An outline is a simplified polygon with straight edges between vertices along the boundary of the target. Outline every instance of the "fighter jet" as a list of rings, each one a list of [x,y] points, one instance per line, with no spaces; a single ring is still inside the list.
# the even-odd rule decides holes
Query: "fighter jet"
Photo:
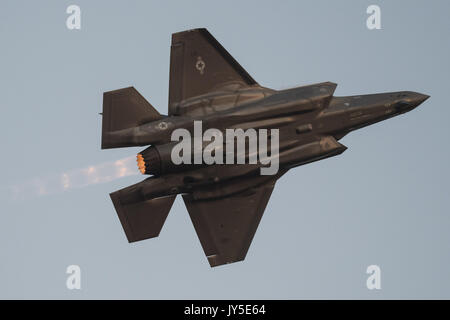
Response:
[[[171,47],[168,115],[162,115],[141,95],[132,87],[106,92],[103,97],[102,140],[101,149],[143,146],[147,147],[137,155],[138,167],[142,174],[149,175],[144,181],[109,194],[129,242],[134,242],[158,236],[174,201],[178,193],[182,196],[199,239],[211,267],[244,260],[257,228],[277,180],[291,168],[341,154],[348,148],[338,141],[350,132],[412,110],[430,97],[420,93],[407,91],[340,97],[333,96],[337,85],[331,81],[283,90],[275,90],[260,86],[206,29],[195,29],[173,34]],[[274,174],[262,174],[261,168],[267,167],[267,163],[249,163],[250,151],[244,150],[245,163],[201,162],[173,163],[173,152],[179,140],[174,141],[173,134],[177,128],[195,136],[196,124],[201,123],[203,131],[213,128],[225,133],[226,129],[257,130],[266,129],[269,134],[268,139],[277,137],[276,150],[269,146],[267,152],[277,155],[278,171]],[[201,141],[200,152],[205,150],[207,143]],[[198,151],[198,147],[191,149],[194,154]],[[222,148],[216,144],[215,151]]]

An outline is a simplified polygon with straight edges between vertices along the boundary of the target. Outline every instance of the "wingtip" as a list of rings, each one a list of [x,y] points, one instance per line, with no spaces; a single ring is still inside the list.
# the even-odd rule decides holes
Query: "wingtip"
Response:
[[[181,35],[188,33],[196,32],[205,33],[209,33],[209,32],[206,27],[201,27],[199,28],[195,28],[179,31],[172,33],[172,38],[175,38]]]
[[[211,268],[238,262],[244,260],[244,258],[232,259],[224,259],[221,255],[217,254],[215,254],[207,256],[207,258]]]

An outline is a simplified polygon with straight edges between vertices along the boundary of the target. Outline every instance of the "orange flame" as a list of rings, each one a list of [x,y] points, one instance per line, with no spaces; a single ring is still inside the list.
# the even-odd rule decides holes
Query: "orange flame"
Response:
[[[146,168],[144,160],[141,154],[139,154],[141,153],[137,154],[137,163],[139,170],[142,174],[145,174]]]

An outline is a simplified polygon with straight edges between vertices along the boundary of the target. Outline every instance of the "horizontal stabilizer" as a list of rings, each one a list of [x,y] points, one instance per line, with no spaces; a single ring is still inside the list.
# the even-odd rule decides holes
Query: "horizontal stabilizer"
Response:
[[[176,197],[176,195],[167,197],[163,197],[130,204],[122,205],[120,197],[120,190],[110,194],[111,198],[129,242],[134,242],[158,236]]]
[[[109,141],[108,134],[109,133],[133,127],[148,122],[157,120],[162,118],[162,115],[133,87],[130,87],[107,92],[105,92],[103,96],[103,104],[102,139],[102,149],[115,148],[116,146],[113,141]]]

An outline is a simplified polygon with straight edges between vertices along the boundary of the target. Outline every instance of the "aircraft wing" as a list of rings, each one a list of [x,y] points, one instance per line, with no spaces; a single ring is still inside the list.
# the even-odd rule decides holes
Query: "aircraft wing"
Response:
[[[258,84],[245,70],[222,46],[206,29],[195,29],[191,30],[172,34],[172,39],[170,67],[169,100],[169,115],[174,114],[176,104],[185,99],[207,93],[224,84],[230,82],[240,82],[247,86]]]
[[[243,260],[245,257],[274,187],[276,179],[273,179],[265,183],[256,187],[252,188],[248,191],[221,198],[213,199],[195,199],[192,194],[185,194],[183,198],[197,234],[211,267]]]

